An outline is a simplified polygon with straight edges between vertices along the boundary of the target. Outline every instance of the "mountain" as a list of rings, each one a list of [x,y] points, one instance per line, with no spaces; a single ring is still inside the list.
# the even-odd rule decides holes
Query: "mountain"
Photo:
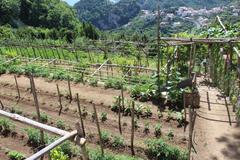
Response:
[[[156,23],[156,11],[158,4],[158,0],[120,0],[117,2],[114,0],[81,0],[73,6],[77,11],[78,18],[83,21],[90,22],[94,25],[100,29],[105,30],[130,31],[128,32],[141,31],[148,32],[153,31],[154,27]],[[225,13],[226,10],[231,13],[233,8],[229,8],[231,0],[164,0],[160,0],[161,18],[161,28],[163,32],[167,34],[182,31],[188,30],[196,27],[198,28],[204,26],[211,21],[213,17],[219,14]],[[235,9],[238,9],[238,6],[235,6]],[[237,10],[235,14],[239,14]]]

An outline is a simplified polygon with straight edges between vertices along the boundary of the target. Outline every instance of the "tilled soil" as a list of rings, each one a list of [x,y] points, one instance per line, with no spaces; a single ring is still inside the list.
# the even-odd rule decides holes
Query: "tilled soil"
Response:
[[[91,115],[93,112],[92,103],[95,103],[98,111],[98,117],[100,117],[102,112],[107,113],[107,121],[100,123],[101,130],[110,132],[113,135],[119,135],[118,122],[118,116],[116,112],[111,111],[110,107],[116,99],[113,97],[120,95],[120,90],[106,89],[99,87],[92,87],[87,85],[77,84],[71,84],[72,92],[74,96],[78,92],[80,96],[81,107],[86,108],[88,115],[84,121],[88,141],[93,144],[96,144],[98,138],[96,124],[92,120]],[[45,112],[50,118],[48,124],[56,126],[56,122],[60,120],[64,121],[68,130],[74,130],[74,125],[79,119],[77,111],[77,104],[75,99],[70,103],[67,97],[68,93],[68,86],[66,81],[54,81],[50,82],[42,78],[35,78],[35,83],[37,91],[41,112]],[[146,139],[154,137],[154,128],[157,123],[161,123],[163,135],[167,139],[166,135],[171,130],[174,132],[174,138],[168,143],[176,144],[185,149],[187,143],[186,138],[187,133],[183,132],[183,128],[178,128],[177,122],[175,121],[166,122],[166,115],[164,112],[164,117],[159,120],[156,115],[157,107],[150,104],[151,103],[145,103],[152,106],[153,116],[147,119],[140,118],[138,121],[139,128],[135,131],[135,140],[134,144],[138,151],[137,155],[146,159],[146,157],[143,151],[146,147],[144,143]],[[18,103],[16,98],[17,94],[16,87],[13,75],[4,74],[0,78],[0,99],[6,107],[10,108],[12,107],[22,110],[25,117],[36,118],[36,111],[32,95],[30,92],[30,85],[28,77],[22,76],[18,77],[18,84],[20,89],[21,97],[20,101]],[[131,117],[125,116],[122,117],[123,131],[123,137],[127,146],[130,145],[131,129]],[[58,114],[59,110],[59,105],[56,87],[56,83],[59,85],[61,94],[66,96],[62,98],[63,106],[63,111],[60,117]],[[150,122],[150,133],[146,135],[143,131],[145,122]],[[130,154],[130,147],[126,147],[122,149],[124,153]],[[124,92],[125,98],[130,98],[128,93]],[[115,149],[110,147],[113,151]]]

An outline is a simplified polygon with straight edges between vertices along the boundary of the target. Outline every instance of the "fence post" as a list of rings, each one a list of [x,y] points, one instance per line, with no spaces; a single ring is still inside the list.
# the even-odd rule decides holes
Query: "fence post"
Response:
[[[189,105],[189,144],[188,148],[189,152],[189,158],[187,159],[191,160],[191,156],[192,142],[192,112],[191,105]]]
[[[15,82],[18,95],[17,99],[18,97],[18,102],[20,99],[20,93],[18,84],[17,79],[15,74],[14,76]]]
[[[99,139],[101,150],[102,157],[104,157],[104,152],[102,138],[100,127],[97,113],[95,104],[93,102],[93,108],[95,116],[97,128],[98,129]]]
[[[32,93],[33,95],[36,108],[36,110],[38,121],[39,122],[41,123],[41,117],[40,113],[39,104],[38,100],[35,86],[34,79],[31,73],[30,77],[30,81],[32,90]],[[41,129],[40,131],[41,144],[44,145],[45,145],[44,142],[44,133]],[[43,160],[44,156],[43,157],[42,155],[41,160]]]
[[[82,130],[84,138],[86,136],[85,131],[83,120],[82,115],[80,102],[79,98],[79,94],[77,92],[76,97],[77,95],[77,101],[78,111],[80,119]]]
[[[132,155],[135,155],[134,148],[134,129],[135,131],[134,119],[135,105],[134,101],[132,101],[131,117],[132,122],[131,120],[132,125],[131,136],[131,151]]]
[[[56,84],[58,95],[59,104],[60,108],[59,113],[59,117],[61,115],[62,109],[63,108],[62,105],[61,95],[58,84]]]
[[[83,131],[81,129],[80,124],[78,121],[75,125],[77,130],[77,133],[76,140],[75,140],[77,145],[79,145],[81,149],[82,157],[81,156],[82,160],[89,160],[89,158],[86,147],[86,139],[85,141],[81,141],[81,137],[83,136]]]

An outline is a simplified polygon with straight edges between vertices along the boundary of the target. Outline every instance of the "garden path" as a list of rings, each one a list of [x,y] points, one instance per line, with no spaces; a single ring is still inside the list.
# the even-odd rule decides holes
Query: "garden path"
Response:
[[[197,112],[193,137],[193,144],[195,148],[196,152],[192,154],[194,160],[240,160],[240,127],[237,127],[235,115],[232,105],[228,104],[226,108],[225,99],[217,88],[212,87],[207,85],[203,77],[198,77],[198,88],[201,96],[200,101],[200,107]],[[228,110],[230,115],[231,125],[229,121]],[[229,101],[226,102],[229,103]]]

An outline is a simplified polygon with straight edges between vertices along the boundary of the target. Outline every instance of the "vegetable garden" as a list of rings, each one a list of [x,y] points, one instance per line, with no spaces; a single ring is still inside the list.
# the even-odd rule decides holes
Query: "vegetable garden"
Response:
[[[155,41],[150,42],[98,41],[88,41],[71,44],[65,44],[54,41],[37,41],[30,42],[23,40],[16,41],[10,40],[2,41],[0,45],[0,86],[1,114],[0,122],[1,144],[5,139],[18,142],[15,148],[1,146],[0,155],[5,152],[4,156],[14,160],[24,159],[33,155],[40,154],[45,149],[49,149],[38,157],[64,160],[81,158],[85,159],[156,159],[185,160],[189,158],[191,153],[194,148],[192,143],[194,123],[194,118],[196,114],[195,108],[199,107],[199,94],[196,81],[204,72],[208,83],[210,83],[221,90],[225,97],[229,97],[233,105],[237,105],[237,98],[239,94],[239,75],[240,56],[238,51],[239,39],[215,38],[204,39],[196,38],[167,38],[163,37],[157,42],[161,45],[156,45]],[[61,140],[62,145],[57,145],[50,149],[51,145]],[[24,153],[16,151],[19,147]],[[62,138],[55,137],[56,132]],[[240,108],[235,108],[238,115]],[[122,155],[115,155],[120,151]],[[30,124],[34,128],[28,128]],[[53,126],[48,130],[47,126]],[[36,126],[31,124],[37,122]],[[25,141],[25,145],[20,144]],[[208,61],[203,63],[204,59]]]

